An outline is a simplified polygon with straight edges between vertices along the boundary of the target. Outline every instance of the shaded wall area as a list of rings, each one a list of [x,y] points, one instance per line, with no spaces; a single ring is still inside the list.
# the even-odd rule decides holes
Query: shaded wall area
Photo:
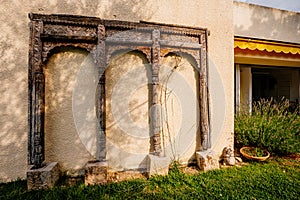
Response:
[[[295,43],[300,43],[300,13],[293,12],[276,9],[252,4],[244,3],[235,1],[234,4],[233,17],[234,15],[234,35],[239,36],[279,41]]]

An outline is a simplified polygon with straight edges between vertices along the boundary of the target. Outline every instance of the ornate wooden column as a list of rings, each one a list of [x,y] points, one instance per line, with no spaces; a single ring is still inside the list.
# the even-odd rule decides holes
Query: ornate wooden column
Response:
[[[208,84],[207,55],[207,40],[206,42],[207,35],[207,31],[206,33],[200,36],[200,41],[202,45],[202,48],[200,52],[200,56],[201,60],[200,65],[200,73],[199,77],[200,87],[200,123],[201,143],[201,151],[204,151],[210,148],[211,148],[211,137],[210,132],[209,111],[209,101]]]
[[[41,167],[45,157],[44,154],[44,125],[45,103],[45,95],[44,97],[45,89],[45,78],[43,73],[42,60],[42,49],[41,34],[43,27],[43,22],[38,20],[31,22],[31,46],[29,60],[29,85],[31,85],[29,92],[29,101],[31,102],[29,106],[29,121],[30,119],[29,128],[29,163],[34,165],[37,168]]]
[[[33,100],[35,105],[34,109],[33,134],[34,132],[33,139],[33,150],[34,162],[34,166],[38,168],[41,167],[43,162],[45,158],[44,151],[45,148],[44,143],[44,125],[45,103],[45,79],[44,75],[42,71],[38,71],[40,72],[35,72],[34,77],[34,90],[33,92],[34,100]]]
[[[152,108],[151,116],[152,124],[151,122],[152,128],[151,127],[153,139],[154,155],[160,156],[162,151],[161,144],[161,118],[160,114],[159,93],[159,79],[160,57],[160,46],[159,42],[160,38],[160,32],[157,28],[152,31],[152,38],[153,42],[152,51],[152,95],[151,109]]]
[[[98,25],[97,32],[98,30],[98,40],[96,50],[96,58],[95,58],[98,69],[98,77],[99,77],[97,89],[97,96],[98,94],[97,103],[97,113],[98,123],[97,154],[97,160],[104,161],[106,160],[106,139],[105,130],[106,126],[105,117],[106,112],[105,99],[105,80],[106,58],[105,54],[106,49],[104,40],[105,34],[105,29],[104,25]]]

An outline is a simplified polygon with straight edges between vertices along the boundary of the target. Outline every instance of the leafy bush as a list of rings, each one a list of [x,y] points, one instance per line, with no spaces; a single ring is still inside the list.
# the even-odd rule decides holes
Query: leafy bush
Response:
[[[283,100],[277,103],[273,99],[267,100],[263,99],[253,104],[252,113],[244,112],[235,115],[235,143],[236,147],[249,146],[253,146],[266,148],[271,154],[276,155],[284,155],[292,153],[300,153],[300,117],[297,111],[289,111],[289,104],[288,100]]]

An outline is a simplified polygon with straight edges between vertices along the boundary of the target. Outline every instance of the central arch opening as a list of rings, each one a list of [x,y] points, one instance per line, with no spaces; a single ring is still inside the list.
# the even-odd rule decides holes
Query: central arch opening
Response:
[[[121,169],[126,169],[147,168],[146,157],[151,151],[150,121],[149,116],[150,103],[149,102],[151,87],[150,81],[151,79],[151,66],[148,62],[145,55],[138,51],[129,51],[115,54],[109,62],[105,72],[105,88],[106,110],[106,130],[107,152],[107,159],[110,161],[109,164],[112,168]]]

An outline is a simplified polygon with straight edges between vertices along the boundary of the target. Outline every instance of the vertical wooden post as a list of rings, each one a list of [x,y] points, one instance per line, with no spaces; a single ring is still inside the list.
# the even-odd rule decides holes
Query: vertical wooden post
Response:
[[[160,36],[160,31],[156,29],[155,28],[152,32],[152,38],[153,42],[152,51],[152,99],[151,106],[152,110],[151,115],[151,127],[153,139],[154,155],[160,156],[162,151],[161,146],[161,134],[160,136],[161,130],[160,114],[159,107],[159,97],[158,99],[159,91],[159,79],[160,57],[160,46],[159,42]]]
[[[240,66],[239,64],[235,64],[235,112],[238,113],[239,113],[240,109]]]
[[[300,109],[299,105],[300,99],[300,70],[298,70],[298,78],[299,76],[298,83],[298,106],[297,104],[298,107],[298,112],[300,112],[300,110],[299,109]]]
[[[45,95],[44,97],[45,89],[45,78],[43,73],[42,58],[42,42],[40,36],[42,31],[43,25],[43,21],[32,21],[31,24],[32,37],[31,38],[32,49],[30,49],[30,54],[32,57],[29,62],[31,70],[29,71],[30,81],[29,79],[31,85],[29,90],[30,94],[29,102],[30,106],[30,110],[29,114],[30,118],[29,131],[29,138],[28,143],[30,151],[29,154],[29,164],[33,164],[37,168],[41,167],[45,157],[44,154],[44,124],[45,102]]]
[[[200,123],[201,143],[201,150],[203,151],[209,149],[211,146],[210,136],[209,115],[209,103],[208,84],[208,80],[207,59],[207,43],[206,41],[207,35],[202,35],[201,38],[201,43],[203,47],[200,53],[201,55],[201,59],[200,74],[199,79],[200,77],[199,83],[200,81]]]
[[[35,23],[31,21],[30,24],[30,39],[29,43],[30,43],[29,47],[28,64],[28,164],[30,165],[34,163],[33,158],[33,153],[31,145],[33,142],[32,130],[33,130],[32,124],[32,120],[33,112],[32,114],[33,108],[32,110],[33,102],[32,98],[33,90],[33,76],[32,72],[33,64],[33,37],[34,29],[33,25]]]
[[[45,102],[45,98],[44,94],[45,90],[45,79],[44,75],[42,71],[40,71],[35,73],[34,78],[34,100],[34,108],[33,135],[33,144],[34,166],[37,168],[41,167],[45,157],[44,154],[44,124]]]
[[[98,77],[99,77],[97,89],[97,107],[98,127],[98,131],[99,129],[97,140],[97,150],[96,159],[100,161],[105,161],[106,159],[106,136],[105,131],[106,127],[105,118],[106,109],[105,102],[105,71],[106,65],[105,46],[105,42],[102,40],[105,36],[105,29],[104,25],[98,25],[98,41],[96,49],[96,57],[95,59],[97,64],[98,70]]]
[[[250,113],[251,113],[252,109],[252,76],[251,67],[246,67],[240,66],[240,78],[241,82],[240,89],[240,111],[244,112],[246,111]]]

